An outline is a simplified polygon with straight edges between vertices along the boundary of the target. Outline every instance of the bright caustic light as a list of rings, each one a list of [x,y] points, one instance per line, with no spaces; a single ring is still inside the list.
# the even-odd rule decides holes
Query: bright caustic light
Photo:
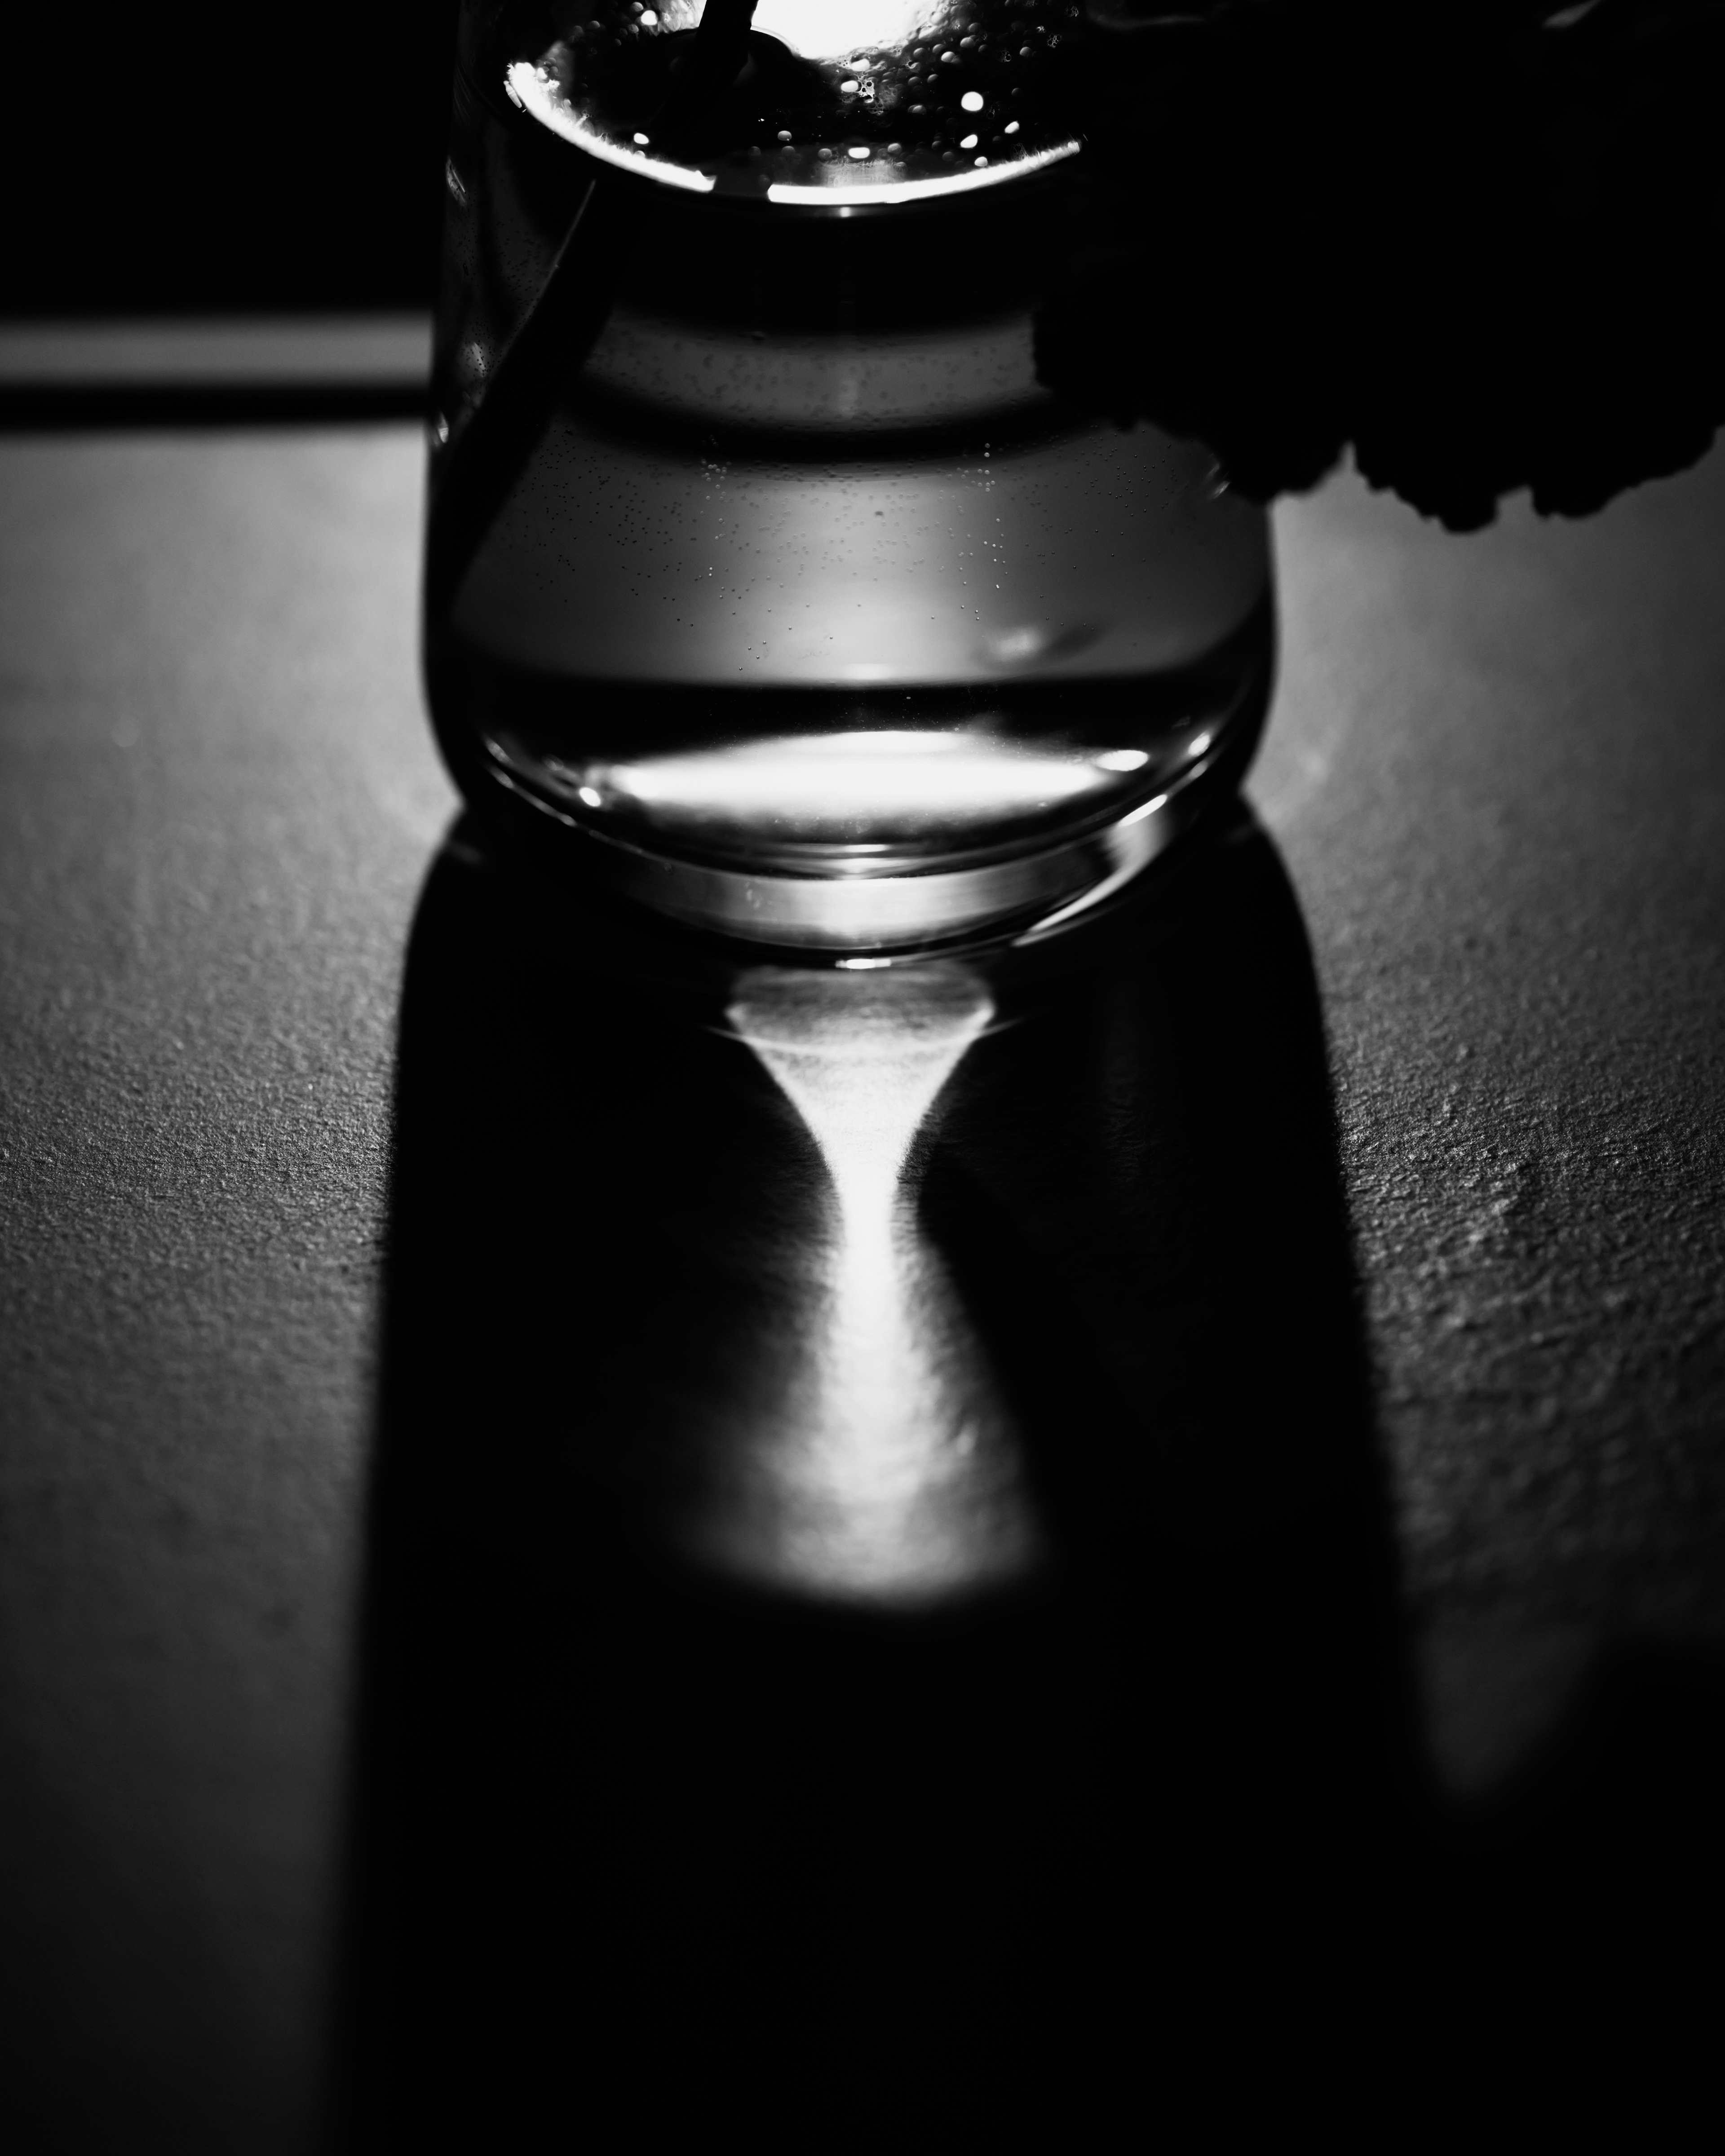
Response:
[[[929,963],[906,968],[822,974],[765,968],[742,978],[728,1019],[793,1106],[819,1152],[827,1181],[824,1226],[813,1270],[817,1290],[802,1353],[778,1410],[757,1419],[732,1484],[733,1503],[707,1535],[710,1552],[728,1568],[822,1599],[914,1604],[974,1591],[1023,1572],[1040,1553],[1013,1433],[961,1306],[915,1219],[913,1148],[942,1092],[993,1014],[984,984],[960,963]]]
[[[730,827],[788,824],[807,834],[866,825],[897,836],[941,828],[959,817],[968,823],[1019,815],[1111,789],[1117,774],[1143,766],[1147,755],[1135,749],[1054,754],[980,732],[870,729],[822,736],[780,737],[716,752],[678,754],[588,767],[579,794],[586,801],[595,787],[613,803],[631,803],[656,821],[695,824],[721,817]]]

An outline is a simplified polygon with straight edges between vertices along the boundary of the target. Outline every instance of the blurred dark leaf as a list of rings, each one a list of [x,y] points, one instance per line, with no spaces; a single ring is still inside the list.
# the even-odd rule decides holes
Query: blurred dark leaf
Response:
[[[1561,9],[1550,0],[1446,0],[1445,6],[1384,8],[1358,0],[1238,0],[1173,18],[1126,0],[1092,0],[1090,23],[1070,46],[1065,89],[1089,149],[1066,280],[1038,326],[1043,378],[1085,408],[1205,440],[1241,490],[1260,500],[1315,485],[1351,444],[1363,476],[1458,530],[1490,522],[1502,495],[1527,486],[1539,511],[1583,515],[1628,485],[1693,463],[1725,414],[1725,354],[1708,275],[1725,234],[1725,165],[1717,121],[1725,6],[1671,0],[1606,0]]]
[[[454,0],[362,0],[339,8],[17,9],[5,34],[9,117],[0,152],[8,217],[4,312],[16,316],[429,306],[434,293],[454,38]]]

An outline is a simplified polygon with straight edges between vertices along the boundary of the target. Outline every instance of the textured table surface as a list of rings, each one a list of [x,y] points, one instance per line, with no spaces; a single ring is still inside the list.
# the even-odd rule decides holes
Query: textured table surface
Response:
[[[1,1875],[15,2084],[37,2138],[28,2145],[263,2151],[314,2146],[325,2115],[354,1897],[368,1491],[378,1431],[413,1408],[461,1301],[413,1274],[411,1252],[384,1318],[386,1255],[439,1211],[440,1148],[462,1118],[493,1176],[567,1202],[560,1250],[730,1238],[727,1276],[772,1275],[778,1188],[766,1169],[721,1188],[691,1139],[684,1183],[595,1159],[599,1197],[582,1201],[583,1152],[640,1142],[627,1034],[635,1004],[591,996],[597,1018],[566,1096],[504,1061],[468,1074],[496,1094],[428,1105],[411,1056],[506,1022],[458,886],[479,872],[447,861],[421,912],[419,1038],[400,1049],[398,1024],[410,927],[455,805],[418,700],[413,633],[422,451],[408,425],[14,436],[0,445],[4,1569],[0,1569]],[[1215,1024],[1241,1065],[1205,1075],[1194,1062],[1148,1090],[1079,1059],[1058,1081],[1178,1147],[1183,1206],[1214,1168],[1220,1228],[1201,1226],[1205,1274],[1182,1292],[1196,1331],[1233,1309],[1243,1456],[1268,1441],[1289,1461],[1310,1441],[1310,1419],[1349,1412],[1278,1332],[1275,1278],[1251,1253],[1255,1189],[1271,1190],[1275,1260],[1299,1303],[1302,1205],[1294,1183],[1279,1194],[1287,1091],[1304,1085],[1296,1003],[1206,1015],[1214,968],[1262,935],[1295,952],[1305,931],[1334,1107],[1300,1108],[1319,1154],[1331,1112],[1419,1750],[1442,1803],[1484,1804],[1621,1681],[1708,1713],[1712,1658],[1725,1645],[1725,459],[1620,501],[1579,526],[1543,525],[1515,507],[1494,531],[1464,540],[1342,480],[1276,514],[1284,624],[1281,688],[1250,797],[1269,839],[1239,839],[1256,880],[1206,899],[1203,881],[1143,965],[1175,983],[1128,1025],[1091,1029],[1129,1063],[1158,1028]],[[1086,1184],[1034,1160],[1049,1064],[978,1063],[976,1106],[957,1095],[949,1151],[1047,1249],[1081,1255]],[[1131,1307],[1088,1292],[1116,1383],[1149,1395],[1181,1364],[1181,1331],[1136,1363]],[[540,1303],[470,1284],[493,1353],[531,1361]],[[1101,1221],[1096,1247],[1133,1236],[1146,1280],[1172,1278],[1183,1214]],[[670,1368],[706,1276],[673,1260],[651,1296]],[[595,1280],[603,1327],[580,1352],[611,1364],[642,1354],[614,1281]],[[655,1429],[676,1424],[677,1372],[640,1373]],[[453,1218],[493,1204],[472,1164],[450,1159]],[[476,1413],[467,1435],[481,1483],[494,1440]],[[635,1378],[597,1388],[602,1421]]]

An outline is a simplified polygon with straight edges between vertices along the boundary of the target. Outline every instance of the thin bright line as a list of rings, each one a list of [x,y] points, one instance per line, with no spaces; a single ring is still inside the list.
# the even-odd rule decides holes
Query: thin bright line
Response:
[[[508,69],[506,85],[518,105],[547,127],[590,155],[619,169],[691,192],[711,192],[716,184],[715,175],[700,172],[619,146],[584,126],[574,114],[549,95],[553,79],[547,71],[530,61],[516,61]]]
[[[1162,793],[1141,804],[1120,819],[1115,829],[1122,829],[1142,821],[1165,806],[1168,798],[1166,793]]]
[[[841,188],[776,182],[767,188],[768,201],[792,206],[831,207],[838,200],[848,206],[876,203],[891,204],[946,196],[994,184],[1041,169],[1076,154],[1081,146],[1075,141],[1005,165],[929,178],[877,185],[849,185]],[[666,167],[654,167],[655,177],[663,177]]]

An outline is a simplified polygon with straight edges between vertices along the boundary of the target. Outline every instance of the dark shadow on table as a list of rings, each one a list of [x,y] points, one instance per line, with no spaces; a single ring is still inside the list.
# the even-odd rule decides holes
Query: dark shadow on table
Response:
[[[464,828],[431,870],[412,937],[403,1015],[378,1448],[372,1508],[341,2033],[341,2111],[354,2148],[680,2147],[715,2138],[800,2151],[991,2148],[1052,2130],[1070,2148],[1106,2146],[1118,2109],[1202,2098],[1215,2126],[1328,2090],[1378,2030],[1416,1779],[1389,1521],[1377,1457],[1318,1003],[1298,909],[1272,847],[1242,811],[1096,927],[980,972],[996,1017],[961,1057],[916,1151],[919,1351],[845,1347],[824,1169],[772,1062],[722,1024],[762,998],[693,942],[640,934],[598,907],[534,914]],[[915,1512],[916,1463],[798,1492],[797,1417],[839,1414],[809,1371],[829,1350],[862,1389],[947,1390],[945,1511]],[[993,1448],[1011,1467],[967,1496],[964,1460]],[[880,996],[872,976],[827,977],[823,995]]]

